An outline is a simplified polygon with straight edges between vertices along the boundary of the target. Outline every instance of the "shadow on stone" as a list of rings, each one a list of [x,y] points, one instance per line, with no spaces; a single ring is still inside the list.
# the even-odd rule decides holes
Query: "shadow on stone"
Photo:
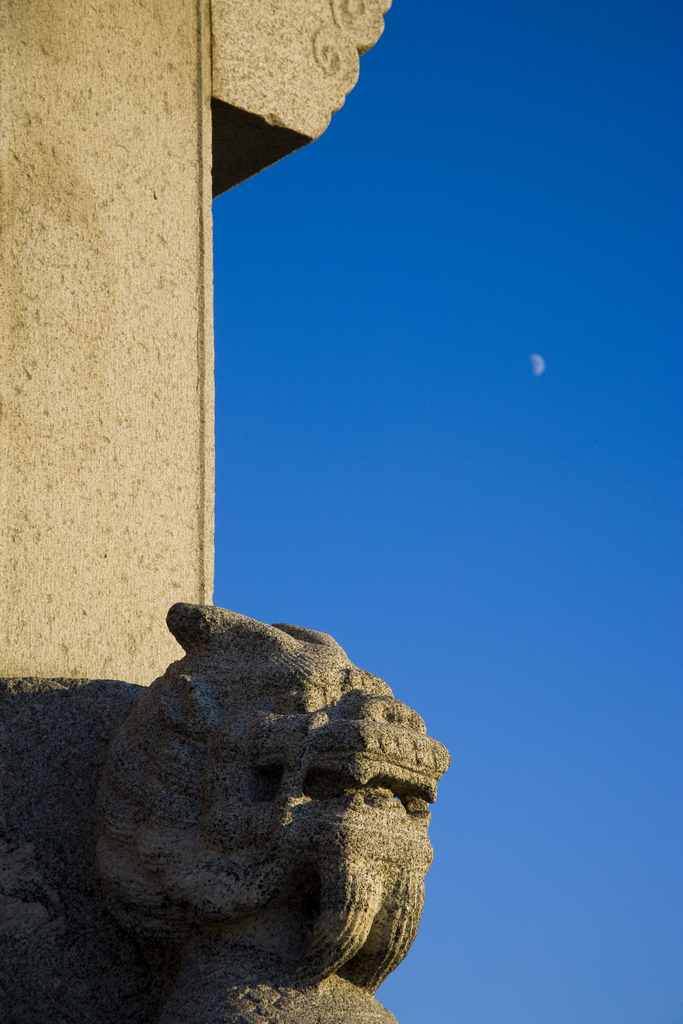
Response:
[[[310,137],[286,127],[269,123],[258,115],[235,107],[214,97],[211,102],[212,116],[213,160],[212,172],[213,198],[232,188],[312,141]]]

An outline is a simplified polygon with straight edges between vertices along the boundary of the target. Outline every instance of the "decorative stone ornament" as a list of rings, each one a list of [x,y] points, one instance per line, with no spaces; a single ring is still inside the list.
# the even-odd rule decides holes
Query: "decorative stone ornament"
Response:
[[[187,653],[147,689],[107,681],[6,681],[2,707],[2,771],[7,807],[0,851],[0,1018],[9,1024],[158,1022],[162,1024],[388,1024],[395,1019],[374,997],[375,989],[406,955],[417,931],[432,852],[426,832],[438,780],[450,763],[444,746],[428,737],[420,716],[397,700],[382,680],[356,667],[329,635],[283,624],[270,626],[222,609],[178,603],[169,611],[168,626]]]

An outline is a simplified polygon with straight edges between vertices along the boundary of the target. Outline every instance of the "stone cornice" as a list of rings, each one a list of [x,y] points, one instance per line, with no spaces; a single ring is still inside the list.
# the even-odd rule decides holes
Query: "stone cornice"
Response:
[[[391,4],[385,0],[212,0],[212,64],[214,129],[214,192],[215,196],[321,135],[358,79],[359,56],[372,47],[383,31],[383,15]]]

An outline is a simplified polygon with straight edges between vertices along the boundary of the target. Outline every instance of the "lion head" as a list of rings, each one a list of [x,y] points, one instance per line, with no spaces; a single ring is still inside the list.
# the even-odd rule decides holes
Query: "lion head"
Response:
[[[112,742],[99,793],[100,824],[98,863],[110,907],[121,924],[141,935],[182,943],[201,933],[226,936],[234,948],[259,948],[281,976],[307,986],[334,973],[372,992],[406,955],[416,933],[423,905],[423,880],[433,858],[427,832],[437,781],[450,764],[447,749],[427,736],[422,718],[395,698],[384,681],[354,666],[339,645],[326,634],[286,624],[267,625],[221,608],[175,604],[168,613],[168,626],[187,654],[146,690]]]

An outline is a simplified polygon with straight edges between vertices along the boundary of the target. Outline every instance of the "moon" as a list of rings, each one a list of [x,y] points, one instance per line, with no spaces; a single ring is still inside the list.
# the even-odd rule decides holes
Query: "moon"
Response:
[[[546,364],[544,358],[538,354],[534,353],[530,355],[530,359],[533,376],[540,376],[546,370]]]

